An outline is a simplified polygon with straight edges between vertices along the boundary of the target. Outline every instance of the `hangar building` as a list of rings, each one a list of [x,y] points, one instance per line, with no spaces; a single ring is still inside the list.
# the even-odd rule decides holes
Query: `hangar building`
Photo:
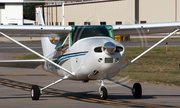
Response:
[[[125,24],[146,23],[170,22],[180,21],[180,0],[108,0],[104,1],[98,0],[100,1],[76,0],[65,0],[64,9],[64,25],[108,25]],[[41,7],[44,14],[44,17],[46,25],[62,25],[62,4],[51,3],[53,4],[48,4]]]
[[[0,24],[3,25],[23,25],[23,3],[22,5],[23,0],[1,0],[0,3]],[[17,4],[12,4],[13,2],[17,2]]]

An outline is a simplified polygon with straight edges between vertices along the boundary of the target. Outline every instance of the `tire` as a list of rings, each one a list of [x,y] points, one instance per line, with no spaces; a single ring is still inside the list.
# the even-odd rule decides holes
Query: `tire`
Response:
[[[138,99],[141,98],[142,94],[142,89],[140,83],[135,83],[133,86],[134,92],[133,90],[133,94],[134,98]]]
[[[102,86],[100,89],[100,99],[105,100],[107,99],[107,95],[108,95],[106,87]]]
[[[40,91],[39,86],[35,85],[33,85],[31,89],[31,96],[32,100],[39,100],[40,95]]]

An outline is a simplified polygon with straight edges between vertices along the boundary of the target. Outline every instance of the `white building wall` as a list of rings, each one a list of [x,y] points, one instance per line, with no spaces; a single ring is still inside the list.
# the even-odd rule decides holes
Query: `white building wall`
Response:
[[[135,20],[134,19],[135,14],[134,11],[135,6],[135,2],[131,0],[127,0],[123,1],[116,1],[104,2],[88,3],[70,4],[68,5],[67,3],[65,6],[65,25],[68,25],[70,21],[75,23],[75,25],[84,25],[84,22],[90,22],[91,25],[100,25],[100,22],[106,22],[106,25],[115,25],[117,21],[118,22],[122,22],[122,24],[134,24]],[[56,6],[48,6],[44,8],[45,17],[45,21],[47,25],[52,25],[52,21],[54,26],[57,21],[59,26],[60,23],[62,23],[62,8],[61,6],[57,6],[57,13],[56,10]]]
[[[180,21],[180,0],[177,0],[177,21]]]
[[[1,9],[1,24],[5,25],[12,24],[23,25],[23,5],[21,4],[5,4],[5,9]]]
[[[176,20],[175,16],[176,16],[175,14],[176,10],[175,5],[176,5],[175,1],[177,1],[177,9],[178,13],[177,11],[178,16],[180,15],[179,12],[180,12],[179,10],[180,4],[180,0],[140,0],[139,5],[140,6],[139,9],[139,21],[146,21],[146,23],[150,23],[163,22],[174,22]],[[179,17],[177,21],[180,21]]]
[[[179,21],[180,21],[180,0],[139,0],[139,13],[135,11],[135,0],[121,0],[119,1],[100,2],[88,3],[83,3],[65,4],[65,25],[68,25],[69,22],[75,22],[75,25],[84,25],[84,22],[90,22],[91,25],[99,25],[99,22],[106,22],[106,25],[112,25],[116,24],[117,21],[122,22],[122,24],[134,24],[135,22],[135,15],[139,15],[139,23],[141,23],[141,21],[146,21],[146,23],[172,22]],[[51,6],[46,7],[45,5],[45,21],[47,25],[51,25],[53,21],[55,26],[55,22],[59,22],[58,23],[62,22],[62,8],[61,6],[57,6],[57,15],[56,12],[56,6],[51,5]],[[51,10],[53,6],[53,13]]]
[[[116,21],[121,21],[123,25],[124,24],[134,23],[135,22],[134,19],[134,1],[130,0],[126,0],[124,1],[120,1],[106,2],[92,3],[76,5],[72,5],[66,6],[65,4],[65,25],[68,25],[68,22],[75,22],[76,25],[84,25],[84,22],[91,22],[91,25],[100,25],[100,22],[106,22],[106,25],[115,25]]]

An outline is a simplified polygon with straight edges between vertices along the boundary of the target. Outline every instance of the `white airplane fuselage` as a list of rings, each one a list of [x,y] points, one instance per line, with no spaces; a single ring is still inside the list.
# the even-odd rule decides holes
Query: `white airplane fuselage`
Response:
[[[46,62],[45,63],[43,67],[45,70],[54,74],[61,76],[61,77],[68,76],[68,79],[75,80],[89,80],[104,79],[108,79],[113,77],[118,74],[121,68],[123,63],[125,50],[124,46],[120,43],[109,37],[95,36],[97,37],[90,37],[81,39],[76,42],[71,46],[67,50],[56,62],[61,66],[65,68],[70,71],[75,73],[75,76],[72,76],[60,69],[50,63]],[[110,53],[107,52],[105,48],[104,48],[106,43],[110,44],[111,47],[111,43],[115,45],[115,51]]]

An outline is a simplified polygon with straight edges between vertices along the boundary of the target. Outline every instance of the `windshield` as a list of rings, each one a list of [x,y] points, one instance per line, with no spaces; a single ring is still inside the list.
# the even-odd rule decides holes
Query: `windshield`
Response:
[[[91,37],[102,36],[114,38],[113,30],[112,26],[72,26],[72,30],[70,34],[71,40],[71,45],[75,43],[77,41],[81,39]]]

